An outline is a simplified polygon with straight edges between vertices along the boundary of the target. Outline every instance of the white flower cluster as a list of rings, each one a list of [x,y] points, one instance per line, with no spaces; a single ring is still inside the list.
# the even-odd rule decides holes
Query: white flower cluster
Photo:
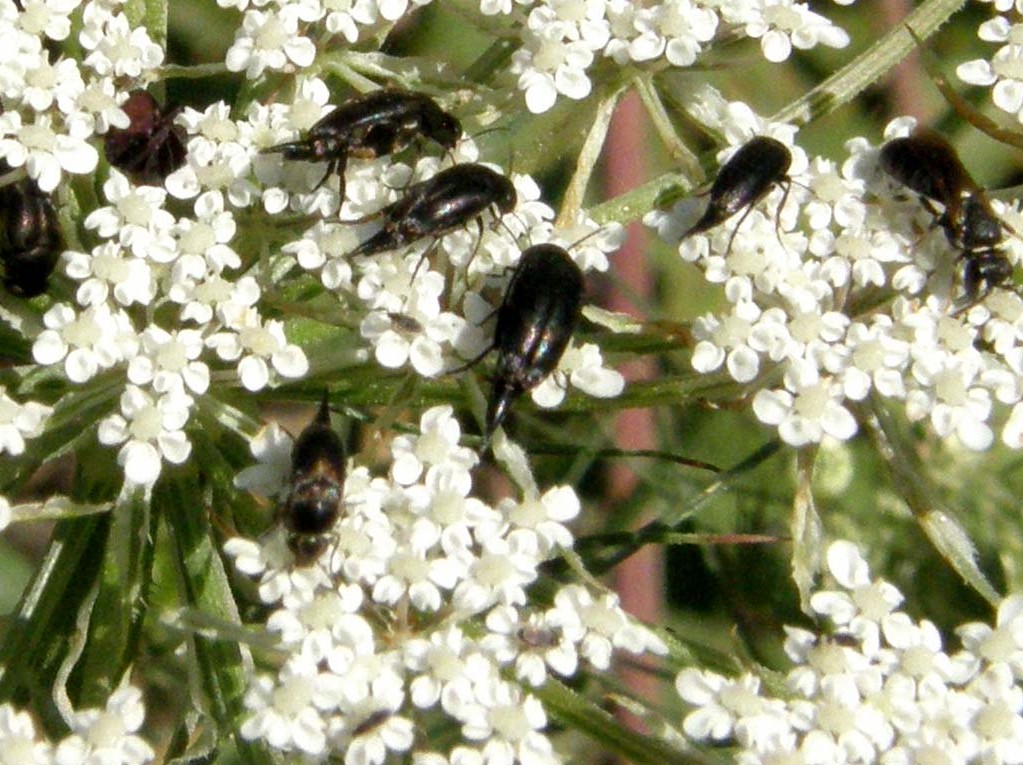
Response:
[[[797,0],[663,0],[646,3],[618,0],[480,0],[480,11],[485,15],[524,14],[523,45],[513,56],[512,68],[530,111],[538,114],[551,109],[559,95],[579,100],[589,95],[592,86],[587,72],[598,56],[611,58],[620,65],[666,59],[671,66],[690,67],[720,30],[737,31],[760,41],[764,57],[773,63],[787,60],[793,48],[806,50],[821,45],[842,49],[850,42],[847,33]],[[311,66],[318,48],[340,34],[350,44],[401,18],[407,12],[431,0],[350,0],[334,2],[315,0],[218,0],[219,5],[244,11],[244,18],[226,58],[227,68],[255,79],[268,70],[293,72]]]
[[[902,594],[885,580],[870,580],[868,566],[852,543],[841,541],[830,545],[826,560],[837,589],[816,591],[810,602],[813,614],[829,623],[821,633],[787,626],[786,652],[795,665],[786,676],[784,697],[765,691],[754,674],[733,678],[695,669],[683,670],[675,681],[680,697],[695,708],[683,721],[684,732],[695,741],[736,744],[739,748],[734,760],[742,765],[845,763],[896,765],[907,763],[1018,763],[1023,755],[1023,596],[1007,597],[998,608],[996,626],[972,622],[956,630],[963,648],[955,653],[945,652],[939,630],[930,621],[915,621],[899,610]]]
[[[410,755],[422,765],[451,763],[543,765],[560,761],[545,733],[547,713],[530,688],[542,685],[550,672],[569,678],[585,666],[607,670],[614,650],[663,653],[665,647],[651,632],[631,622],[610,593],[595,593],[580,585],[563,585],[547,608],[528,602],[526,592],[542,562],[574,542],[566,525],[581,509],[575,492],[567,486],[537,491],[522,454],[499,438],[494,450],[520,482],[521,497],[490,506],[472,495],[472,471],[479,455],[459,445],[460,429],[450,407],[437,407],[422,414],[419,436],[399,436],[391,442],[392,461],[387,477],[374,477],[364,467],[350,470],[345,486],[345,513],[329,535],[331,543],[314,566],[295,569],[281,533],[260,542],[236,538],[224,545],[242,573],[260,577],[259,596],[274,608],[267,625],[280,639],[285,658],[278,672],[256,677],[244,700],[250,713],[240,729],[246,738],[266,740],[274,748],[320,758],[329,753],[343,754],[345,765],[380,765],[389,753]],[[239,474],[238,485],[278,494],[287,480],[290,440],[272,426],[252,446],[260,464]],[[413,734],[439,715],[460,726],[461,739],[441,751],[423,748],[431,743]]]
[[[74,712],[68,723],[72,732],[55,744],[37,734],[31,716],[9,704],[0,705],[0,762],[25,765],[141,765],[156,758],[153,749],[140,737],[135,735],[143,723],[145,712],[141,692],[133,686],[123,686],[112,693],[104,709],[90,709]]]
[[[226,66],[231,71],[244,72],[247,78],[258,78],[266,71],[293,71],[312,65],[318,46],[329,45],[340,36],[349,45],[394,23],[415,7],[427,4],[430,0],[309,0],[216,0],[221,7],[234,8],[244,13],[241,25],[236,32],[235,39],[226,56]]]
[[[4,387],[0,385],[0,454],[7,453],[14,456],[22,454],[25,449],[25,439],[36,437],[43,432],[47,420],[52,413],[52,408],[35,402],[20,404],[9,396]]]
[[[256,392],[280,378],[302,377],[309,367],[302,350],[286,341],[281,322],[263,320],[256,305],[261,290],[250,276],[230,281],[227,271],[241,267],[240,257],[229,246],[237,227],[220,191],[202,191],[195,200],[191,217],[177,218],[165,209],[168,194],[161,188],[133,185],[115,169],[103,186],[107,204],[86,216],[85,224],[101,241],[88,253],[66,252],[67,275],[80,283],[76,295],[78,306],[56,303],[43,317],[45,328],[35,339],[32,355],[42,365],[62,364],[69,381],[83,384],[103,370],[123,367],[126,378],[119,411],[99,423],[99,441],[108,445],[122,445],[119,457],[129,483],[151,485],[160,475],[162,460],[177,464],[188,458],[192,446],[184,432],[196,399],[209,388],[210,370],[202,355],[235,365],[241,385]],[[153,308],[172,306],[182,329],[166,329],[152,320]]]
[[[71,34],[71,15],[82,5],[81,0],[23,0],[24,11],[19,10],[13,0],[0,0],[0,49],[5,52],[0,64],[0,92],[5,107],[0,115],[0,158],[13,168],[23,167],[45,193],[57,188],[64,173],[89,174],[97,167],[98,153],[89,140],[94,135],[106,133],[111,126],[125,128],[130,122],[118,105],[127,98],[127,91],[116,87],[125,77],[144,83],[163,62],[163,50],[151,40],[143,27],[131,28],[119,2],[90,2],[84,6],[77,41],[83,50],[84,60],[63,57],[51,62],[49,41],[62,42]]]
[[[293,100],[252,105],[241,119],[232,118],[228,104],[219,101],[200,111],[186,107],[175,120],[187,133],[187,162],[167,177],[163,187],[138,186],[114,168],[103,185],[102,205],[85,216],[88,249],[63,254],[64,270],[78,285],[73,301],[51,303],[38,327],[25,323],[37,364],[60,367],[70,382],[83,385],[102,373],[124,371],[118,409],[99,423],[99,442],[117,447],[128,483],[152,486],[166,462],[179,465],[192,453],[187,428],[214,375],[227,366],[246,390],[255,391],[306,375],[309,365],[303,349],[289,341],[281,321],[264,318],[260,300],[296,262],[317,274],[345,313],[354,317],[377,362],[388,368],[410,367],[431,378],[478,355],[491,343],[493,321],[487,324],[519,257],[521,243],[562,242],[583,268],[604,270],[623,233],[620,228],[597,232],[594,223],[581,218],[573,229],[556,231],[535,182],[525,176],[515,179],[520,205],[478,237],[471,229],[445,235],[429,264],[422,256],[430,241],[350,262],[346,255],[373,226],[348,223],[396,199],[405,185],[436,173],[443,163],[426,158],[413,167],[384,161],[353,161],[343,206],[334,179],[318,188],[323,167],[259,152],[303,133],[330,109],[330,92],[320,79],[300,79]],[[80,42],[88,51],[89,83],[75,70],[48,69],[44,38],[63,39],[78,2],[29,2],[21,13],[7,0],[0,0],[0,11],[14,22],[0,28],[14,50],[32,51],[1,65],[0,153],[14,168],[24,164],[45,190],[58,185],[62,169],[88,173],[96,168],[96,153],[87,139],[110,126],[127,126],[118,103],[163,60],[163,52],[102,1],[80,8],[84,25]],[[532,393],[540,405],[555,406],[569,383],[596,396],[615,396],[625,387],[621,375],[605,367],[596,345],[569,347],[558,372]],[[239,212],[261,204],[266,214],[252,224],[275,228],[274,216],[289,210],[317,219],[301,239],[284,244],[284,253],[237,254]],[[64,138],[77,141],[91,153],[91,161],[56,165],[34,151],[45,143],[57,158],[85,156],[62,147]],[[36,128],[21,132],[26,113],[67,130],[67,137],[47,138]],[[447,161],[476,159],[476,147],[467,139]],[[393,5],[378,9],[386,20],[406,10]],[[43,86],[56,96],[45,103],[38,91]],[[299,39],[286,29],[278,31],[294,43]],[[95,107],[88,121],[82,103]]]
[[[631,0],[543,0],[530,9],[523,29],[523,46],[513,54],[512,68],[530,111],[538,114],[549,110],[560,95],[579,100],[590,94],[591,84],[587,72],[598,55],[610,58],[620,65],[649,62],[664,58],[670,66],[691,67],[720,31],[740,30],[747,36],[760,40],[763,56],[770,62],[786,61],[793,47],[806,50],[821,45],[842,49],[850,42],[847,33],[802,3],[791,0],[741,0],[737,2],[719,2],[715,0],[664,0],[652,3],[638,3]],[[493,3],[482,5],[483,12],[512,12],[510,1],[499,7]]]
[[[877,165],[878,148],[860,137],[847,142],[848,156],[840,163],[819,156],[810,160],[794,142],[792,127],[765,124],[743,104],[727,103],[709,91],[693,111],[736,143],[743,143],[756,133],[767,134],[789,145],[792,154],[791,181],[776,188],[738,224],[738,215],[707,232],[685,238],[678,246],[681,257],[702,267],[707,281],[722,285],[730,310],[702,317],[695,323],[694,369],[705,374],[723,369],[736,382],[753,384],[765,378],[773,381],[755,393],[752,410],[762,422],[777,427],[782,440],[795,447],[820,441],[825,435],[844,440],[855,434],[858,424],[847,407],[872,393],[901,402],[912,421],[926,420],[941,437],[956,436],[968,449],[988,449],[994,438],[990,420],[1011,408],[1002,428],[1002,441],[1018,449],[1023,443],[1023,301],[1015,291],[995,288],[978,303],[965,306],[953,299],[960,287],[961,260],[916,195],[889,178]],[[701,199],[685,199],[669,211],[654,211],[644,220],[672,243],[698,218]],[[1023,216],[1014,208],[993,201],[997,214],[1016,231],[1023,230]],[[1015,265],[1023,258],[1023,243],[1007,234],[1001,252]],[[906,117],[888,125],[885,140],[908,134],[914,123]],[[733,149],[721,153],[723,162]]]
[[[990,59],[977,59],[958,65],[957,75],[963,82],[992,89],[992,102],[1000,109],[1015,116],[1018,121],[1023,122],[1023,47],[1023,23],[1015,22],[1004,16],[999,15],[981,23],[977,36],[985,42],[1002,44]],[[994,5],[1000,12],[1008,11],[1013,7],[1011,2],[998,2]]]
[[[513,176],[517,199],[517,208],[484,226],[460,228],[433,241],[430,237],[398,249],[352,259],[348,253],[381,227],[374,219],[354,225],[344,221],[361,220],[399,198],[410,183],[424,181],[452,163],[478,160],[478,152],[472,140],[465,137],[446,158],[423,157],[412,167],[383,158],[378,160],[349,159],[344,201],[331,183],[315,188],[322,178],[322,165],[276,161],[255,168],[264,186],[261,198],[267,211],[330,215],[312,224],[300,238],[281,247],[303,268],[317,274],[325,288],[336,295],[342,311],[361,304],[360,334],[372,347],[376,362],[389,369],[410,367],[423,377],[435,377],[476,357],[492,344],[493,316],[521,254],[522,242],[532,245],[551,242],[565,247],[582,270],[606,271],[609,254],[620,246],[625,229],[615,225],[602,228],[582,215],[569,230],[553,227],[554,210],[540,200],[540,189],[530,176]],[[617,396],[625,384],[619,373],[603,366],[602,354],[596,345],[569,346],[555,373],[533,391],[534,402],[547,408],[560,403],[568,383],[597,398]],[[326,86],[318,79],[305,79],[293,104],[276,104],[252,116],[264,123],[253,131],[272,144],[288,140],[328,110]]]

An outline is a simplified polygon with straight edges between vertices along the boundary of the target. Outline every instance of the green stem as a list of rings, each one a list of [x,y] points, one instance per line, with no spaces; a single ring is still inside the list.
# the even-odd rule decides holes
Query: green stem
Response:
[[[153,539],[148,498],[141,489],[125,495],[113,508],[101,573],[99,590],[88,620],[88,638],[76,674],[80,674],[81,693],[78,704],[91,707],[103,706],[107,697],[117,686],[126,667],[131,663],[138,644],[141,623],[146,612],[147,594],[152,577]]]
[[[793,578],[800,596],[801,607],[805,613],[812,614],[809,602],[814,582],[821,568],[821,549],[823,532],[820,519],[815,506],[812,490],[813,470],[818,447],[814,445],[797,451],[797,478],[790,526],[793,545],[793,551],[791,564]]]
[[[593,122],[577,158],[575,171],[565,193],[556,224],[562,226],[570,226],[574,224],[578,211],[582,208],[586,192],[594,169],[600,157],[615,109],[622,92],[621,88],[615,90],[601,100],[596,110]]]
[[[101,569],[109,516],[91,516],[58,523],[44,558],[8,623],[0,649],[0,699],[7,700],[36,692],[33,706],[44,720],[56,720],[49,689],[70,641],[79,607],[86,600]]]
[[[780,441],[776,440],[767,443],[732,468],[719,474],[718,478],[698,495],[667,517],[661,517],[632,532],[614,532],[578,538],[575,547],[586,562],[588,570],[595,575],[600,575],[617,565],[648,544],[665,542],[671,535],[685,532],[680,526],[685,523],[703,509],[713,497],[733,486],[737,480],[773,456],[781,447]],[[616,549],[606,550],[613,545]]]
[[[939,493],[934,486],[926,468],[907,441],[882,401],[874,396],[868,411],[862,419],[866,421],[878,452],[884,459],[895,487],[932,543],[944,559],[964,580],[993,606],[1001,602],[1001,597],[977,564],[977,552],[969,536],[939,499]]]
[[[906,27],[910,27],[921,39],[927,39],[956,12],[965,5],[965,0],[927,0],[906,17],[903,24],[891,30],[866,51],[840,70],[812,89],[802,97],[773,115],[770,120],[780,122],[792,122],[802,125],[833,111],[862,93],[913,50],[916,44]]]
[[[660,94],[655,86],[652,73],[636,78],[636,88],[651,120],[654,127],[668,151],[674,163],[680,166],[682,173],[697,182],[704,180],[704,172],[697,157],[686,145],[678,134],[668,114]],[[686,189],[687,190],[693,186],[691,182]]]
[[[174,559],[178,562],[181,595],[186,607],[210,615],[216,622],[233,624],[242,629],[241,621],[222,561],[214,544],[206,510],[201,502],[202,490],[196,479],[180,479],[159,484],[153,498],[154,509],[160,510],[161,517],[167,522],[175,549]],[[221,731],[232,734],[245,762],[255,765],[269,764],[272,760],[263,745],[242,740],[237,734],[239,717],[242,713],[242,698],[249,678],[253,672],[252,660],[247,649],[236,641],[216,641],[196,632],[190,644],[191,651],[202,687],[199,696],[207,702],[209,715]]]
[[[614,222],[625,224],[639,219],[654,208],[655,202],[661,194],[670,189],[681,187],[690,188],[692,184],[688,176],[680,172],[669,172],[661,175],[629,191],[595,206],[589,210],[589,215],[599,224]]]
[[[512,54],[520,45],[516,39],[502,38],[494,41],[465,71],[464,75],[467,80],[479,83],[485,83],[492,77],[495,72],[502,70],[510,59]]]
[[[203,64],[185,65],[167,64],[162,66],[157,70],[161,79],[165,80],[176,79],[201,79],[228,74],[229,72],[223,62],[213,62]]]

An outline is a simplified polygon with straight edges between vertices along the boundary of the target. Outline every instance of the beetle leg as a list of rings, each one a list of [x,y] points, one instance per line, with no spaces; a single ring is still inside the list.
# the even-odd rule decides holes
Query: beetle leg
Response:
[[[780,216],[786,202],[791,189],[791,181],[783,181],[784,187],[783,195],[776,209],[775,222],[775,227],[776,237],[779,244],[784,250],[785,246],[781,238],[780,229]]]
[[[417,275],[424,262],[437,246],[439,242],[439,238],[435,238],[431,244],[423,253],[418,260],[414,269],[410,280],[410,284],[415,281]]]
[[[469,267],[476,256],[481,245],[484,232],[484,226],[482,216],[476,217],[477,230],[478,228],[476,241],[469,259],[466,263],[464,269],[467,282],[468,282]]]
[[[496,346],[492,344],[478,355],[469,361],[451,369],[446,370],[442,373],[444,376],[462,372],[472,367],[478,363],[490,353]]]
[[[753,211],[753,205],[749,205],[746,209],[734,227],[728,241],[725,253],[726,259],[730,253],[733,243],[738,231],[746,217]],[[781,243],[780,236],[779,238],[779,243]]]
[[[326,171],[321,179],[314,188],[314,192],[324,185],[330,176],[336,172],[339,178],[339,196],[343,202],[345,191],[345,178],[344,176],[347,164],[347,148],[330,160]]]

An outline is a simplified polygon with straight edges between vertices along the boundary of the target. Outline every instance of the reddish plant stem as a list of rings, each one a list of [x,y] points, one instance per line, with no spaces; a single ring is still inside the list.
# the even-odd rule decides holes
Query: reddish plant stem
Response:
[[[928,111],[921,74],[921,66],[918,52],[914,51],[895,67],[891,71],[886,82],[889,93],[888,104],[892,112],[888,118],[906,114],[916,116],[924,125],[930,121],[924,112]],[[881,0],[877,18],[880,23],[874,26],[880,26],[879,33],[900,25],[913,7],[909,0]]]
[[[611,124],[606,145],[605,190],[608,197],[616,196],[637,186],[645,180],[646,148],[646,121],[641,102],[636,93],[630,93],[619,104]],[[663,558],[661,549],[656,546],[647,546],[618,567],[614,576],[614,585],[626,610],[640,619],[656,623],[661,620],[663,603]],[[609,309],[641,316],[641,309],[632,303],[629,294],[640,300],[653,295],[653,279],[644,250],[646,234],[641,224],[635,223],[630,226],[626,243],[613,259],[613,280],[605,301]],[[634,409],[618,414],[614,428],[617,446],[626,449],[647,449],[656,447],[653,412],[648,409]],[[627,464],[616,462],[610,467],[607,486],[607,506],[609,510],[632,496],[639,479]],[[656,686],[651,675],[633,670],[624,670],[623,680],[631,690],[646,698],[655,698]],[[620,370],[629,381],[651,379],[656,375],[656,367],[650,359],[641,359],[622,366]],[[638,525],[647,519],[639,518]]]

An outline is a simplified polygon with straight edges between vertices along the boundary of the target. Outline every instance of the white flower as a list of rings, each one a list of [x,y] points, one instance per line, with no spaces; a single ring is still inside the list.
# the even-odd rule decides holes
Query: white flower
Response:
[[[110,176],[104,184],[104,195],[112,206],[97,208],[86,217],[84,224],[87,228],[94,229],[99,236],[115,240],[137,258],[160,262],[169,262],[176,254],[176,248],[171,237],[171,228],[174,223],[174,216],[164,209],[167,193],[164,189],[149,186],[135,187],[119,170],[113,169]]]
[[[809,10],[808,5],[791,0],[764,0],[754,13],[754,18],[746,22],[746,34],[754,38],[760,38],[762,51],[767,60],[773,62],[785,61],[789,56],[793,46],[799,49],[810,49],[819,44],[835,48],[845,48],[851,40],[846,32],[833,24],[826,18]]]
[[[590,93],[591,84],[586,72],[593,60],[593,49],[584,41],[567,39],[566,23],[546,20],[543,7],[538,7],[530,14],[530,25],[524,36],[524,45],[513,54],[511,72],[518,75],[518,87],[525,92],[526,105],[531,113],[543,113],[553,106],[559,93],[575,100],[584,98]]]
[[[144,26],[130,27],[127,17],[123,13],[111,14],[97,4],[87,4],[83,16],[84,27],[78,38],[84,48],[90,51],[83,62],[98,74],[139,79],[144,73],[148,74],[163,63],[164,54],[162,48],[151,40]]]
[[[247,390],[254,391],[262,390],[273,381],[277,375],[289,378],[300,378],[308,372],[308,361],[301,347],[287,342],[282,322],[273,320],[262,323],[254,311],[249,311],[245,318],[245,323],[233,332],[219,332],[207,339],[206,344],[215,350],[219,357],[226,361],[236,361],[239,379]]]
[[[772,308],[762,312],[756,302],[741,300],[734,307],[731,313],[721,318],[711,315],[698,318],[693,331],[698,341],[693,351],[692,362],[694,369],[702,373],[709,373],[719,368],[724,361],[729,374],[738,382],[749,382],[759,374],[761,354],[774,361],[779,361],[788,347],[790,339],[786,315],[781,309]]]
[[[213,103],[202,112],[186,107],[175,121],[185,127],[189,135],[186,164],[165,178],[165,187],[172,196],[181,199],[191,199],[206,191],[220,192],[230,204],[241,207],[253,204],[259,199],[258,189],[252,180],[253,151],[252,136],[247,123],[237,122],[231,118],[229,105],[223,101]]]
[[[98,162],[98,153],[95,148],[80,136],[65,134],[55,131],[48,116],[38,115],[34,123],[22,124],[21,115],[17,112],[11,111],[0,114],[0,156],[13,168],[25,167],[28,174],[35,181],[43,192],[51,192],[60,184],[63,172],[74,174],[87,174],[95,170]]]
[[[676,677],[675,684],[680,697],[698,708],[686,716],[682,726],[686,734],[696,739],[720,742],[735,737],[745,746],[761,748],[784,736],[791,726],[783,704],[777,700],[760,697],[760,681],[753,676],[745,675],[733,681],[711,672],[694,669],[685,669]]]
[[[536,538],[532,533],[512,532],[505,538],[489,536],[480,542],[481,550],[479,557],[470,566],[466,577],[455,589],[452,598],[455,607],[469,613],[478,613],[494,604],[518,605],[526,603],[525,587],[536,579],[540,557]]]
[[[391,445],[393,460],[390,476],[400,485],[410,485],[418,481],[425,468],[450,462],[467,469],[476,465],[479,458],[469,449],[458,445],[461,433],[459,423],[453,415],[453,408],[447,405],[430,408],[420,418],[420,435],[416,438],[401,436],[395,438]]]
[[[811,609],[818,615],[827,617],[840,627],[846,628],[856,635],[865,635],[864,640],[878,642],[872,635],[879,633],[882,626],[903,600],[901,593],[892,585],[882,580],[872,581],[869,576],[869,568],[854,544],[839,540],[829,546],[826,556],[829,571],[841,587],[849,592],[821,590],[813,594],[810,600]]]
[[[299,67],[307,67],[313,63],[316,49],[312,40],[299,34],[299,18],[296,6],[290,5],[282,8],[277,13],[252,10],[246,11],[241,28],[237,31],[235,42],[226,54],[226,65],[229,71],[245,71],[246,77],[253,79],[260,77],[266,69],[283,71],[290,62]]]
[[[69,252],[65,253],[67,275],[81,283],[76,293],[77,302],[83,306],[98,306],[107,302],[111,295],[121,306],[129,306],[135,303],[148,305],[156,295],[156,284],[150,265],[143,259],[128,255],[117,242],[106,242],[95,247],[91,253]]]
[[[326,720],[320,710],[332,707],[337,694],[335,675],[317,672],[316,665],[308,661],[291,660],[285,667],[277,684],[269,676],[258,676],[250,686],[244,698],[244,705],[252,713],[241,725],[240,732],[243,738],[250,740],[261,738],[277,749],[285,751],[297,751],[314,756],[323,754],[326,746]]]
[[[55,762],[63,765],[101,763],[110,763],[114,765],[141,765],[154,759],[156,752],[140,737],[135,735],[143,723],[145,712],[140,689],[125,685],[111,694],[104,709],[92,709],[75,712],[70,722],[73,733],[59,743],[54,754]]]
[[[472,741],[484,741],[483,751],[486,761],[501,765],[510,765],[517,761],[531,765],[554,765],[557,761],[550,740],[540,732],[546,725],[546,714],[540,701],[532,695],[527,695],[516,685],[492,676],[478,679],[474,687],[477,704],[465,707],[462,730],[463,736]]]
[[[323,23],[328,32],[341,35],[350,43],[356,42],[360,35],[360,26],[368,26],[374,24],[377,20],[378,6],[373,0],[327,0],[323,4],[326,15]]]
[[[995,628],[983,623],[971,623],[960,626],[956,631],[962,641],[964,648],[992,665],[1005,664],[1010,668],[1014,677],[1023,680],[1023,595],[1015,594],[1004,599],[998,606]]]
[[[628,51],[634,61],[647,61],[664,55],[672,65],[681,67],[692,66],[702,49],[701,44],[712,40],[717,30],[719,18],[712,9],[697,6],[690,0],[670,0],[649,8],[637,10],[634,27],[641,33],[631,40]]]
[[[992,101],[997,107],[1019,119],[1023,113],[1023,75],[1019,72],[1023,58],[1023,47],[1020,43],[1022,25],[1010,23],[1005,17],[998,16],[983,23],[979,30],[979,36],[983,41],[1007,43],[996,51],[990,60],[978,59],[960,64],[956,71],[962,81],[975,85],[992,88]]]
[[[206,364],[197,360],[203,349],[203,340],[200,332],[196,330],[182,330],[170,333],[155,325],[151,325],[142,332],[140,352],[129,363],[127,377],[133,384],[141,386],[152,383],[154,390],[161,394],[170,392],[183,393],[186,388],[193,393],[201,395],[206,392],[209,385],[209,370]]]
[[[387,561],[387,572],[377,580],[373,588],[372,596],[375,601],[393,606],[402,598],[407,596],[410,603],[421,612],[436,612],[443,605],[441,589],[451,589],[465,574],[465,566],[460,562],[447,556],[433,557],[433,548],[440,543],[440,528],[423,518],[414,522],[409,532],[410,544],[389,557]]]
[[[927,621],[916,622],[896,610],[902,595],[881,580],[871,581],[867,564],[853,544],[840,540],[827,547],[828,571],[848,593],[821,591],[813,593],[810,604],[817,613],[827,613],[839,628],[827,635],[787,626],[786,652],[796,665],[786,676],[787,693],[780,699],[761,689],[760,678],[749,672],[735,679],[693,668],[682,671],[675,682],[680,697],[696,707],[683,721],[685,734],[699,741],[738,742],[737,763],[794,763],[1018,762],[1023,741],[1023,691],[1005,658],[1019,654],[1020,641],[1010,634],[1018,627],[1021,600],[1014,595],[1001,603],[998,629],[979,624],[960,627],[965,649],[951,658],[942,652],[940,633]]]
[[[562,524],[575,518],[580,510],[580,501],[574,490],[568,486],[559,486],[550,489],[540,497],[526,498],[519,503],[515,503],[509,500],[501,504],[500,508],[507,521],[519,528],[531,529],[536,532],[539,542],[540,555],[545,556],[556,547],[570,548],[573,542],[572,533]]]
[[[792,365],[785,376],[786,390],[759,390],[753,399],[753,410],[759,420],[766,424],[778,426],[780,438],[792,446],[799,447],[811,443],[818,443],[826,435],[841,440],[848,440],[857,432],[857,424],[850,412],[842,406],[843,394],[842,388],[832,380],[820,378],[816,369],[809,364],[803,362]]]
[[[0,454],[7,453],[16,456],[24,452],[26,438],[34,438],[43,432],[46,421],[53,412],[53,408],[31,401],[21,405],[7,395],[5,387],[0,386]]]
[[[39,364],[49,365],[64,361],[65,372],[71,381],[81,383],[90,379],[98,372],[133,357],[137,351],[138,339],[127,315],[122,311],[113,312],[107,304],[93,305],[78,314],[67,304],[56,304],[43,317],[46,328],[37,338],[33,346],[33,356]]]
[[[258,460],[257,464],[243,469],[235,478],[235,486],[255,492],[267,498],[274,498],[284,491],[291,469],[291,455],[293,440],[291,436],[275,422],[271,422],[259,431],[249,444],[252,455]]]
[[[621,649],[637,654],[647,652],[663,654],[667,647],[651,632],[632,621],[620,606],[617,596],[611,593],[596,597],[580,585],[573,584],[562,587],[555,596],[554,607],[546,613],[546,624],[550,627],[564,631],[566,637],[578,645],[579,654],[598,670],[605,670],[610,666],[613,649]]]
[[[0,705],[0,762],[12,765],[49,765],[54,762],[51,745],[46,740],[38,740],[31,717],[27,712],[17,710],[8,703]]]
[[[624,377],[617,371],[603,366],[603,359],[599,346],[588,343],[581,346],[569,346],[559,362],[558,368],[531,392],[533,400],[538,406],[546,408],[557,406],[563,399],[566,392],[565,379],[575,387],[592,396],[599,398],[614,398],[621,394],[625,386]]]
[[[907,393],[907,415],[914,421],[928,416],[936,432],[942,436],[956,435],[965,447],[978,451],[987,449],[993,441],[993,433],[986,422],[991,410],[990,392],[974,383],[980,370],[980,360],[972,355],[955,357],[932,350],[925,354],[920,347],[914,351],[913,375],[924,387]]]
[[[24,0],[23,5],[25,10],[16,16],[19,25],[24,32],[31,35],[41,35],[53,40],[61,41],[66,39],[70,32],[71,26],[69,15],[80,6],[80,0]]]
[[[124,467],[126,481],[134,485],[151,486],[160,475],[163,460],[176,464],[184,463],[191,451],[191,444],[183,431],[195,400],[181,391],[172,391],[155,399],[135,385],[127,385],[120,401],[121,414],[113,414],[101,421],[98,430],[99,441],[106,445],[124,444],[118,454],[118,462]]]

